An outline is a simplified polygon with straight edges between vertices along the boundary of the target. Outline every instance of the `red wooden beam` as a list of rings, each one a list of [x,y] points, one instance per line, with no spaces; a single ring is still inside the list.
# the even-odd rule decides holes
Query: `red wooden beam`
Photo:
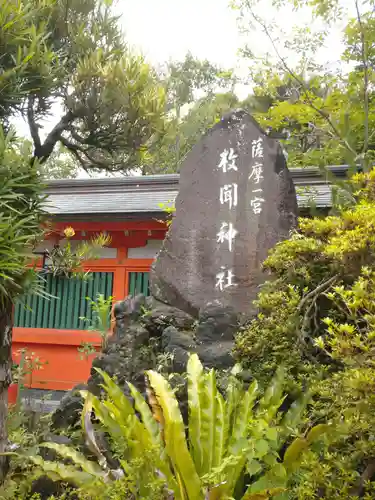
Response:
[[[102,221],[93,221],[61,222],[53,222],[53,230],[58,231],[63,231],[66,227],[71,226],[76,231],[113,231],[136,230],[166,230],[167,226],[164,222],[160,222],[156,220],[148,220],[144,221],[116,221],[112,222]]]

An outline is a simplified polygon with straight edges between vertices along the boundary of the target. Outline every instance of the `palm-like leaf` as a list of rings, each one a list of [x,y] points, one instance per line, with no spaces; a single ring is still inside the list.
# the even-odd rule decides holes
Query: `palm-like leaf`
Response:
[[[32,250],[37,242],[42,236],[41,224],[45,218],[44,205],[45,197],[42,192],[43,188],[37,172],[37,164],[30,168],[29,157],[20,155],[14,144],[14,136],[12,132],[5,135],[0,127],[0,176],[1,180],[0,189],[0,308],[9,302],[14,302],[32,283],[37,275],[26,265],[32,262]]]

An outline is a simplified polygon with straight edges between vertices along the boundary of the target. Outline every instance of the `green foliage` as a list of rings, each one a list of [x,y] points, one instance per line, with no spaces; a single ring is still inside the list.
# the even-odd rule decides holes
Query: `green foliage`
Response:
[[[118,19],[112,12],[111,2],[103,0],[17,0],[9,2],[2,0],[0,4],[1,48],[6,57],[2,57],[0,115],[1,122],[7,121],[18,112],[27,120],[34,147],[34,156],[43,164],[62,145],[72,156],[77,164],[86,169],[95,169],[107,171],[125,171],[141,164],[150,146],[164,129],[165,90],[157,75],[144,59],[131,51],[125,42]],[[61,110],[61,117],[43,140],[40,133],[40,122],[56,114],[56,104]]]
[[[168,227],[170,226],[173,220],[173,216],[175,212],[175,204],[171,202],[168,202],[168,205],[167,205],[163,203],[159,203],[159,207],[165,212],[166,216],[166,223]],[[165,221],[161,221],[159,222],[163,222]]]
[[[272,0],[275,11],[275,23],[264,16],[263,3],[258,0],[234,0],[233,5],[238,10],[242,32],[252,34],[257,30],[259,39],[259,46],[263,47],[263,42],[272,48],[271,54],[257,54],[254,44],[244,46],[242,53],[252,67],[253,90],[256,96],[263,99],[265,108],[254,115],[265,129],[281,139],[287,151],[289,166],[320,166],[344,164],[360,165],[368,172],[374,161],[374,136],[373,131],[375,124],[373,83],[374,35],[373,2],[354,2],[349,10],[347,2],[338,0]],[[343,26],[342,52],[335,57],[335,65],[316,62],[322,60],[322,48],[333,42],[328,37],[336,30],[342,32]],[[293,10],[302,12],[301,23],[286,33],[276,20],[291,14]]]
[[[13,113],[21,110],[23,102],[28,93],[38,87],[37,80],[43,75],[45,85],[50,85],[55,76],[53,56],[46,45],[46,23],[49,17],[43,17],[48,8],[52,8],[55,2],[47,0],[40,1],[0,0],[0,49],[2,56],[0,66],[0,121],[1,125],[7,125],[9,118]]]
[[[38,414],[32,411],[26,411],[20,407],[12,407],[9,412],[6,423],[8,432],[9,445],[17,449],[28,449],[30,453],[37,452],[37,446],[41,441],[49,430],[50,424],[50,414]],[[33,481],[35,480],[34,469],[31,463],[27,463],[23,457],[13,456],[10,462],[10,468],[5,483],[0,486],[0,498],[3,500],[13,500],[17,499],[22,500],[26,498],[35,498],[29,495]]]
[[[42,164],[38,164],[38,172],[40,175],[42,182],[45,180],[57,179],[74,178],[78,175],[78,170],[79,164],[69,153],[66,148],[64,148],[61,144],[55,148],[46,162]],[[13,143],[14,151],[18,153],[21,156],[32,158],[33,146],[32,141],[23,138],[15,137]]]
[[[108,336],[111,330],[111,315],[112,309],[113,297],[111,296],[107,298],[102,294],[98,294],[95,301],[88,298],[86,299],[89,301],[92,314],[92,320],[85,318],[79,318],[90,324],[88,330],[99,332],[103,341],[101,346],[102,350],[107,347]]]
[[[2,29],[1,48],[6,57],[2,58],[0,119],[9,121],[17,112],[27,120],[34,148],[34,156],[40,160],[40,169],[47,178],[58,178],[75,176],[78,165],[88,171],[124,172],[140,167],[143,174],[177,171],[182,160],[197,140],[220,116],[238,101],[232,90],[237,80],[230,71],[216,66],[205,60],[199,60],[188,53],[182,61],[171,61],[163,71],[157,72],[129,47],[124,38],[119,21],[110,2],[103,0],[17,0],[10,2],[2,0],[0,23]],[[41,121],[56,117],[56,105],[61,111],[55,125],[45,138],[40,135]],[[228,94],[214,96],[216,91],[226,88]],[[194,109],[185,117],[187,108],[194,104]]]
[[[0,309],[9,301],[14,302],[18,296],[30,289],[36,276],[34,269],[25,266],[32,261],[32,250],[41,238],[43,233],[40,225],[45,218],[43,207],[44,197],[37,172],[37,166],[30,167],[28,157],[19,155],[13,144],[14,134],[10,131],[6,136],[0,127],[0,176],[1,180],[0,191]]]
[[[40,166],[40,172],[43,179],[51,180],[52,179],[57,179],[76,178],[78,174],[79,170],[79,162],[72,157],[67,149],[60,142],[60,145],[56,146],[54,150],[44,164]]]
[[[53,443],[45,443],[41,445],[52,449],[68,462],[47,462],[35,454],[21,454],[36,466],[35,473],[46,474],[52,478],[67,481],[80,488],[85,499],[97,488],[105,489],[107,484],[119,481],[119,488],[129,488],[124,497],[133,493],[136,498],[215,499],[245,498],[250,500],[274,498],[282,500],[292,478],[301,463],[305,451],[320,444],[327,436],[328,425],[315,426],[304,436],[298,433],[308,397],[295,402],[285,414],[280,408],[286,397],[283,391],[284,372],[280,369],[263,395],[255,381],[246,389],[237,377],[240,368],[236,366],[229,379],[225,397],[217,389],[215,370],[205,371],[196,354],[190,356],[187,369],[189,418],[187,439],[184,423],[177,399],[167,380],[156,371],[148,371],[148,404],[132,384],[128,384],[134,403],[134,407],[115,383],[106,373],[98,370],[102,377],[105,396],[102,400],[87,392],[82,392],[85,402],[82,419],[87,446],[98,461],[88,460],[83,454],[69,447]],[[94,426],[91,419],[92,410],[116,448],[120,469],[112,469],[97,443]]]
[[[84,279],[89,273],[84,271],[83,266],[84,262],[88,260],[98,259],[100,256],[100,250],[111,243],[111,237],[102,233],[97,235],[89,241],[84,241],[78,244],[76,248],[72,250],[70,239],[76,234],[72,227],[68,227],[63,231],[68,243],[64,246],[57,246],[52,250],[47,252],[48,263],[47,268],[49,272],[56,276],[74,277],[78,276]]]
[[[16,409],[21,410],[21,403],[22,391],[26,386],[31,387],[34,373],[35,371],[42,370],[45,365],[48,364],[48,361],[44,361],[34,352],[29,351],[27,348],[23,348],[12,354],[13,360],[12,382],[17,384],[18,388],[17,394]],[[14,361],[18,361],[17,365]]]
[[[152,150],[149,160],[144,163],[143,172],[154,173],[158,172],[167,173],[179,171],[180,166],[188,153],[205,132],[219,120],[221,116],[237,105],[238,99],[233,91],[236,79],[232,71],[225,71],[206,60],[201,61],[188,53],[183,61],[176,61],[169,63],[162,78],[166,89],[166,97],[168,113],[164,133],[159,139]]]
[[[255,377],[264,383],[269,381],[275,368],[281,364],[285,365],[290,390],[296,394],[304,390],[306,379],[315,392],[309,416],[312,422],[332,423],[342,422],[345,426],[344,438],[340,439],[325,452],[319,456],[309,451],[299,488],[294,491],[299,499],[319,498],[331,499],[365,497],[374,491],[373,473],[374,439],[374,384],[375,376],[373,355],[374,351],[375,245],[374,233],[375,217],[374,190],[375,171],[353,177],[353,191],[358,200],[357,206],[343,210],[339,215],[323,218],[301,219],[299,229],[288,240],[278,244],[263,265],[276,279],[264,286],[258,298],[259,314],[236,339],[236,355]]]

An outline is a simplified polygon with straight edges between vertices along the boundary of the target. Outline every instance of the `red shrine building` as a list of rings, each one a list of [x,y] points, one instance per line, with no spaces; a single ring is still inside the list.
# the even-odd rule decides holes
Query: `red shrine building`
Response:
[[[178,174],[162,176],[60,180],[50,181],[47,188],[47,210],[51,214],[52,230],[45,241],[36,250],[38,257],[38,267],[42,269],[44,260],[43,253],[57,245],[64,245],[65,240],[64,229],[71,227],[76,231],[71,241],[72,250],[79,241],[87,240],[101,232],[109,233],[111,240],[109,246],[102,248],[100,258],[85,263],[85,269],[90,271],[90,279],[84,280],[55,277],[51,274],[45,274],[45,290],[52,298],[33,295],[16,305],[14,313],[13,348],[13,360],[17,363],[20,356],[20,349],[27,348],[27,353],[35,362],[35,368],[27,377],[26,384],[40,390],[67,391],[78,383],[86,381],[90,372],[92,355],[82,360],[77,348],[84,343],[88,343],[99,349],[101,335],[88,329],[87,323],[82,318],[91,318],[90,299],[94,300],[99,293],[118,302],[130,294],[141,293],[148,295],[149,270],[166,234],[167,226],[164,221],[166,217],[165,207],[173,203],[178,192]]]
[[[99,293],[116,301],[123,300],[128,294],[149,293],[149,271],[167,231],[165,207],[173,204],[178,192],[179,175],[159,175],[161,176],[59,180],[50,181],[46,190],[47,198],[47,211],[51,214],[52,231],[36,251],[38,255],[38,266],[42,271],[45,261],[44,252],[66,242],[64,231],[67,227],[73,227],[75,234],[71,241],[72,249],[79,241],[86,240],[104,231],[112,237],[110,245],[102,249],[99,259],[86,262],[85,269],[90,271],[90,280],[76,280],[44,274],[45,290],[50,298],[33,295],[24,298],[23,302],[16,305],[14,312],[13,351],[14,362],[19,362],[20,350],[26,348],[29,356],[36,361],[34,370],[32,362],[25,386],[33,389],[34,394],[50,392],[60,395],[79,383],[85,382],[89,376],[93,353],[83,358],[77,350],[85,342],[99,350],[101,341],[100,334],[90,330],[84,318],[92,318],[92,313],[89,299],[94,300]],[[331,205],[331,191],[327,180],[322,177],[317,168],[291,169],[300,208],[306,207],[313,200],[314,207],[324,211]],[[336,176],[344,178],[347,167],[330,167]]]

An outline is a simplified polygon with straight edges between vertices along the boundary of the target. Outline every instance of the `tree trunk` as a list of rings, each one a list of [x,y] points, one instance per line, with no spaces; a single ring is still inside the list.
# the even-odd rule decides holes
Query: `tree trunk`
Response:
[[[11,301],[7,301],[0,310],[0,453],[6,451],[8,443],[7,426],[8,404],[8,388],[12,380],[12,374],[11,370],[12,366],[11,354],[12,338],[12,316],[13,306]],[[8,471],[9,465],[9,461],[8,457],[0,457],[0,483],[3,482]]]

